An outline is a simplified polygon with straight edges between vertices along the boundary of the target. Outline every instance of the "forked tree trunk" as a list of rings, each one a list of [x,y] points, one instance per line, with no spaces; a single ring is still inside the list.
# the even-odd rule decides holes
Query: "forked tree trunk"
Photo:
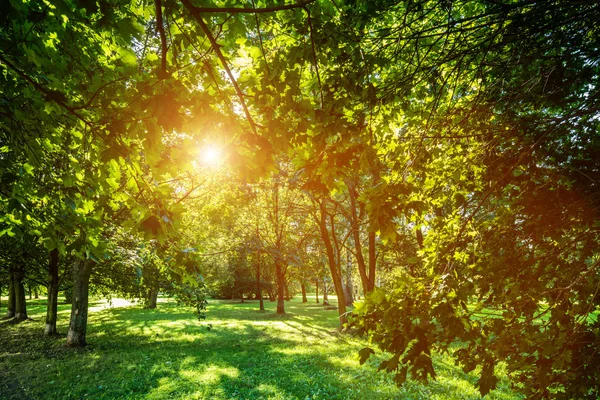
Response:
[[[331,242],[330,235],[327,226],[327,214],[324,203],[319,203],[321,216],[320,221],[320,226],[321,236],[325,245],[328,262],[337,298],[340,327],[341,330],[348,321],[346,313],[346,304],[343,287],[341,279],[341,272],[339,263],[339,259],[336,260],[334,249]],[[335,238],[335,227],[332,223],[331,230],[331,237]]]
[[[79,259],[74,262],[72,267],[73,285],[73,298],[69,330],[67,336],[67,345],[73,347],[82,347],[86,345],[86,335],[88,311],[89,293],[89,280],[94,262],[89,259],[84,261]]]
[[[13,318],[15,315],[15,293],[14,286],[15,288],[14,279],[14,271],[11,269],[9,273],[8,299],[7,307],[6,318]]]
[[[275,263],[276,268],[277,288],[277,305],[276,314],[285,314],[285,306],[284,302],[285,290],[285,278],[282,267],[279,261]]]
[[[48,272],[48,295],[47,310],[45,332],[46,335],[53,335],[57,333],[56,327],[57,317],[57,309],[59,286],[58,265],[59,267],[59,254],[57,249],[55,249],[50,252],[50,256]]]
[[[301,282],[302,300],[303,303],[307,303],[308,302],[307,297],[306,291],[306,287],[304,282]]]
[[[14,318],[15,322],[20,322],[24,321],[28,319],[26,307],[26,299],[25,288],[23,284],[23,267],[19,267],[14,273],[14,283],[15,305],[15,311]]]

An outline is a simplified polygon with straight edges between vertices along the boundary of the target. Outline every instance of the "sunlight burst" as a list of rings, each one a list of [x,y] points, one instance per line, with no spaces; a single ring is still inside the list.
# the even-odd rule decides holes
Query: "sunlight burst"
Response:
[[[223,158],[221,149],[213,145],[206,145],[201,149],[200,154],[200,159],[203,164],[211,166],[215,166],[221,163]]]

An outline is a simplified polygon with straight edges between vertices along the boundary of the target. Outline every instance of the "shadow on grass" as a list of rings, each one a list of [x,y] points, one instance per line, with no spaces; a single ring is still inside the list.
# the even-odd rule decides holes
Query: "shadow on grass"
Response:
[[[431,398],[430,394],[443,396],[438,398],[478,398],[476,392],[464,386],[477,379],[453,367],[449,358],[436,358],[436,369],[445,379],[426,387],[412,381],[398,390],[391,381],[391,376],[376,372],[378,356],[361,368],[354,354],[363,345],[350,336],[337,334],[337,310],[323,310],[322,306],[298,303],[285,303],[289,314],[281,316],[274,313],[274,303],[266,303],[267,312],[258,312],[258,302],[233,303],[210,301],[207,322],[197,321],[189,308],[179,307],[171,303],[161,303],[157,310],[144,310],[139,305],[106,309],[90,313],[87,348],[79,350],[64,347],[64,335],[57,338],[43,337],[43,323],[29,322],[19,326],[0,328],[0,383],[0,399],[40,398],[151,399],[194,398],[206,399],[309,398],[345,399]],[[68,317],[59,318],[59,332],[66,332]],[[450,390],[470,396],[445,397]],[[516,398],[508,392],[507,397],[497,396],[492,398],[502,399]]]

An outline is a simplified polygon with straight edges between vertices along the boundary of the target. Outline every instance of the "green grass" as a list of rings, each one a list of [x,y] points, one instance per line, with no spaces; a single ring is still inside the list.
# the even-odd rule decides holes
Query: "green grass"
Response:
[[[303,304],[296,298],[286,304],[287,316],[274,315],[274,303],[265,302],[267,310],[264,314],[257,311],[257,302],[210,301],[207,322],[197,321],[190,310],[163,299],[157,310],[144,310],[138,305],[116,300],[110,309],[104,301],[92,301],[88,329],[88,347],[80,350],[66,348],[64,344],[70,308],[59,304],[59,331],[64,334],[57,338],[45,338],[42,334],[44,322],[45,301],[29,301],[29,315],[35,319],[16,326],[0,324],[0,399],[7,399],[325,399],[476,399],[480,397],[474,386],[478,376],[463,373],[448,356],[434,356],[438,379],[426,386],[410,380],[399,389],[393,384],[392,375],[376,372],[378,363],[384,358],[379,354],[360,367],[356,352],[365,345],[364,340],[337,332],[337,312],[313,303]],[[499,388],[485,398],[506,400],[520,398],[512,390],[502,370]],[[207,329],[207,323],[212,324],[212,331]]]

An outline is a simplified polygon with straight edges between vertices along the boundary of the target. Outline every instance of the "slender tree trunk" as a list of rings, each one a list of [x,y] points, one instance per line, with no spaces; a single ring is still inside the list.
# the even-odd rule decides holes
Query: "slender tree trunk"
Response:
[[[374,231],[368,233],[369,257],[369,285],[368,290],[364,292],[365,294],[369,293],[374,290],[375,286],[376,266],[376,254],[375,235]]]
[[[307,303],[308,302],[306,292],[306,287],[304,282],[302,280],[301,285],[302,297],[302,301],[303,303]]]
[[[278,255],[275,261],[277,286],[277,314],[285,314],[284,296],[285,284],[285,274],[281,264],[281,260]],[[274,218],[276,233],[276,249],[281,252],[281,233],[279,225],[279,192],[278,181],[275,180],[273,195],[274,195]]]
[[[285,297],[285,301],[289,301],[290,299],[289,288],[289,284],[286,282],[284,286]]]
[[[73,347],[82,347],[86,345],[86,335],[89,297],[89,280],[94,262],[89,259],[84,261],[79,259],[74,262],[72,267],[73,281],[73,300],[69,330],[67,336],[67,345]]]
[[[325,279],[323,281],[323,305],[329,305],[328,296],[328,288]]]
[[[34,299],[39,299],[39,290],[38,286],[35,286],[34,289]]]
[[[29,300],[32,300],[32,295],[33,291],[30,283],[28,283],[28,292]]]
[[[351,270],[347,272],[346,281],[345,285],[346,291],[345,290],[346,302],[346,306],[350,306],[353,304],[354,300],[353,286],[352,279],[351,274],[352,276]]]
[[[53,335],[57,333],[56,325],[57,321],[57,309],[59,285],[59,275],[58,277],[59,269],[59,254],[57,249],[53,249],[50,253],[50,257],[48,271],[48,293],[47,310],[45,332],[46,335]]]
[[[14,281],[15,301],[15,315],[14,317],[16,322],[21,322],[28,319],[26,307],[26,299],[25,288],[23,282],[23,272],[24,268],[20,267],[14,272],[14,276],[15,282]]]
[[[276,268],[277,288],[277,314],[285,314],[285,306],[284,302],[285,290],[285,278],[281,264],[278,260],[275,264]]]
[[[256,294],[259,301],[259,309],[260,311],[264,311],[264,303],[262,294],[261,283],[261,268],[260,251],[258,254],[258,260],[256,270]]]
[[[319,303],[319,282],[317,279],[315,282],[316,299],[316,303]]]
[[[363,256],[362,247],[360,236],[358,217],[356,209],[356,198],[357,194],[355,191],[355,181],[350,181],[348,185],[351,211],[351,223],[353,239],[357,263],[362,285],[365,292],[367,292],[370,286],[369,283],[369,276],[367,273],[367,268],[365,260]]]
[[[339,263],[336,262],[334,250],[330,238],[330,234],[327,228],[327,214],[324,203],[319,203],[321,216],[320,221],[320,229],[322,238],[325,244],[329,267],[334,285],[334,288],[337,296],[338,310],[340,325],[340,330],[347,322],[345,298],[341,280],[340,277],[340,272]],[[331,235],[335,235],[335,230],[333,225]]]
[[[15,291],[14,272],[12,268],[9,272],[8,300],[7,307],[6,318],[13,318],[15,315],[15,308],[16,304],[15,297]]]

